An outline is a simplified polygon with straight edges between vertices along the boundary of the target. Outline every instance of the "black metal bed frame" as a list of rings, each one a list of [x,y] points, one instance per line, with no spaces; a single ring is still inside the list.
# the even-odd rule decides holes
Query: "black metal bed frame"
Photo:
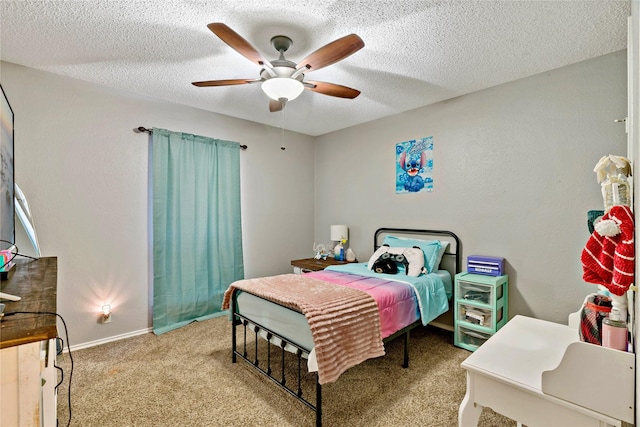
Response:
[[[317,373],[315,373],[316,396],[314,402],[304,395],[302,388],[302,359],[308,358],[310,350],[284,337],[236,311],[238,290],[235,290],[231,297],[232,341],[232,363],[236,363],[238,357],[244,360],[282,389],[316,413],[316,427],[322,427],[322,387],[318,380]],[[387,233],[396,233],[428,235],[449,235],[455,242],[455,251],[445,253],[445,256],[454,257],[454,266],[452,270],[456,274],[460,272],[460,266],[461,250],[459,238],[451,231],[389,228],[379,228],[374,235],[374,252],[379,247],[378,242],[380,235]],[[383,340],[384,344],[400,336],[404,336],[404,345],[403,368],[409,368],[409,347],[410,331],[423,323],[419,320],[396,332]],[[295,355],[297,359],[297,380],[293,387],[288,384],[285,372],[285,352],[291,352],[291,348],[295,348]],[[278,379],[273,374],[271,352],[274,338],[278,340],[281,353],[281,375]],[[259,348],[258,344],[261,330],[267,343],[267,353],[266,368],[262,367],[258,355]],[[253,361],[250,357],[247,348],[247,335],[248,329],[255,337]],[[237,326],[242,326],[243,335],[242,352],[237,349]],[[277,304],[294,312],[291,308]]]

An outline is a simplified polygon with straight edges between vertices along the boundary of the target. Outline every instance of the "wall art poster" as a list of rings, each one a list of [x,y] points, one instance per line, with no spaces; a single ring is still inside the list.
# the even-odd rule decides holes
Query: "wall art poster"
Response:
[[[396,194],[409,193],[414,193],[422,191],[433,192],[433,137],[432,136],[414,140],[407,141],[396,144]]]

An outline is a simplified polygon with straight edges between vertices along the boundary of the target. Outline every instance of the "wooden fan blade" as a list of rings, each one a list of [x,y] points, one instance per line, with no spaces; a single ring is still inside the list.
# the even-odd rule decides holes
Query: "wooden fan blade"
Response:
[[[192,82],[193,85],[199,87],[225,86],[234,85],[247,84],[260,81],[260,79],[229,79],[227,80],[214,80],[208,81]]]
[[[207,26],[213,33],[232,48],[251,61],[261,66],[266,66],[270,68],[273,68],[271,63],[267,60],[245,39],[223,23],[209,23]]]
[[[312,71],[325,67],[341,60],[360,50],[364,45],[363,40],[355,34],[350,34],[334,41],[320,48],[309,55],[297,64],[296,69],[304,67]]]
[[[270,112],[274,112],[281,111],[284,107],[284,103],[281,101],[271,99],[269,103],[269,108]]]
[[[352,99],[357,97],[361,92],[355,89],[344,86],[331,83],[314,81],[305,81],[314,87],[305,86],[306,89],[319,93],[330,96]]]

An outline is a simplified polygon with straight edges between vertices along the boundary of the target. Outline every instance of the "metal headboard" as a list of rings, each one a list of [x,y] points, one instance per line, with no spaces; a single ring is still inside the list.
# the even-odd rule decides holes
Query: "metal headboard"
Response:
[[[443,257],[443,264],[445,264],[445,259],[453,259],[453,266],[450,271],[454,275],[461,272],[461,256],[462,250],[460,240],[456,234],[450,231],[444,230],[407,229],[403,228],[380,228],[375,231],[374,238],[374,252],[381,246],[385,236],[392,235],[399,237],[423,239],[427,238],[431,238],[439,240],[445,240],[450,243]]]

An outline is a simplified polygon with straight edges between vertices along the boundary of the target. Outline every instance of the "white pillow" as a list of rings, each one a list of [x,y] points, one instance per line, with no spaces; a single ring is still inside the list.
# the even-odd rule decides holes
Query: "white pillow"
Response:
[[[424,262],[425,261],[424,254],[421,248],[417,247],[404,248],[400,247],[390,247],[386,245],[383,245],[376,250],[369,260],[367,267],[371,271],[374,263],[382,256],[388,253],[391,258],[400,255],[404,256],[408,264],[404,270],[407,276],[416,277],[423,273],[427,273]]]
[[[424,240],[412,238],[399,237],[391,235],[386,235],[383,241],[383,245],[387,244],[392,247],[419,247],[424,252],[424,265],[428,271],[429,274],[439,269],[439,264],[445,251],[442,248],[442,242],[438,240]]]

